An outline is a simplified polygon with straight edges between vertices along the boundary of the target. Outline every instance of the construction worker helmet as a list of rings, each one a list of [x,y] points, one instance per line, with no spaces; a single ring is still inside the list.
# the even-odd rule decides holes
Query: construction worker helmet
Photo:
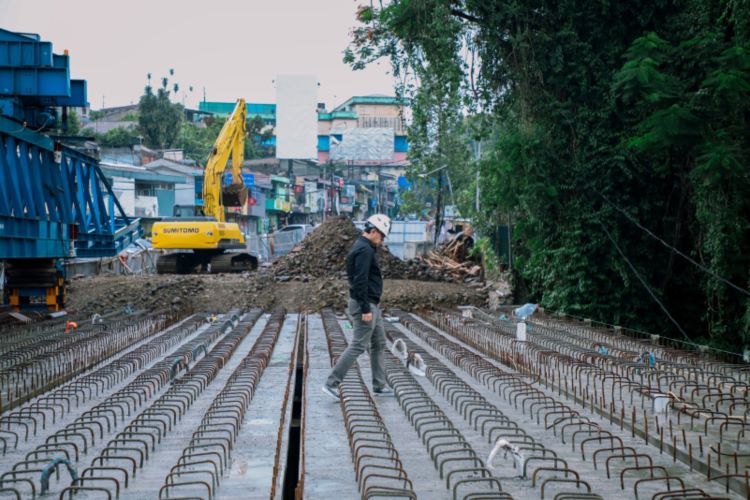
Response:
[[[366,222],[365,229],[366,230],[373,228],[377,229],[386,238],[389,234],[391,227],[391,221],[389,217],[383,214],[376,214],[369,217]]]

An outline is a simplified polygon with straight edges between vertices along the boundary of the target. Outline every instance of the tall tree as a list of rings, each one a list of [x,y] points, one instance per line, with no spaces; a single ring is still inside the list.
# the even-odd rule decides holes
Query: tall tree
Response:
[[[161,79],[161,85],[155,92],[150,83],[151,75],[148,75],[149,84],[145,88],[139,102],[138,122],[145,144],[149,147],[163,149],[174,147],[178,140],[184,115],[184,111],[182,105],[172,102],[170,98],[171,93],[168,89],[169,80],[166,76]],[[179,88],[175,83],[175,91]],[[174,74],[172,69],[169,74]]]
[[[750,101],[750,18],[746,0],[578,2],[571,0],[392,0],[361,9],[345,59],[358,69],[383,56],[392,60],[397,90],[411,97],[416,125],[441,118],[433,98],[443,109],[456,98],[465,111],[476,110],[488,119],[482,129],[487,147],[481,161],[482,217],[489,222],[503,212],[514,214],[516,269],[529,288],[531,298],[554,310],[655,330],[664,334],[710,340],[715,345],[736,349],[739,343],[750,344],[750,299],[724,280],[746,290],[750,281],[750,180],[746,166],[750,161],[750,141],[747,124]],[[415,148],[413,157],[419,162],[437,142],[429,138]],[[425,130],[434,136],[441,128],[432,122]],[[648,233],[661,237],[666,246]]]

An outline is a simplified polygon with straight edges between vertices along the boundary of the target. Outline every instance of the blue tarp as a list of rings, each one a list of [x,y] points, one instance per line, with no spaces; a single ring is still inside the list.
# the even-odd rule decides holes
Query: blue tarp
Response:
[[[255,179],[254,174],[248,173],[243,173],[242,175],[244,183],[246,187],[251,187],[255,185]],[[225,185],[230,185],[232,181],[232,174],[228,171],[224,176],[224,181]]]
[[[404,176],[399,176],[397,180],[398,185],[399,189],[408,190],[412,189],[411,188],[411,182]]]

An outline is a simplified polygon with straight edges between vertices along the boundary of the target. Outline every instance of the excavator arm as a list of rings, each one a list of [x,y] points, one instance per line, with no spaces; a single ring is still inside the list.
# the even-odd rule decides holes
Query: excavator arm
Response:
[[[203,197],[204,203],[204,214],[221,222],[225,221],[225,206],[243,206],[247,200],[247,191],[242,179],[241,170],[244,159],[244,143],[246,135],[246,104],[244,99],[239,98],[234,109],[222,128],[215,142],[208,159],[204,173]],[[224,174],[230,155],[231,159],[232,184],[226,188],[222,188]]]

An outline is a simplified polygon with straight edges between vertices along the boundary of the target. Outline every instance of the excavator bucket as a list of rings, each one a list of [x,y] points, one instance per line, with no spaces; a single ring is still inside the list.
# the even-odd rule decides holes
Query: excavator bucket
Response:
[[[236,184],[232,184],[222,189],[222,195],[223,205],[227,207],[239,207],[244,205],[247,203],[248,195],[248,190],[244,185]]]

